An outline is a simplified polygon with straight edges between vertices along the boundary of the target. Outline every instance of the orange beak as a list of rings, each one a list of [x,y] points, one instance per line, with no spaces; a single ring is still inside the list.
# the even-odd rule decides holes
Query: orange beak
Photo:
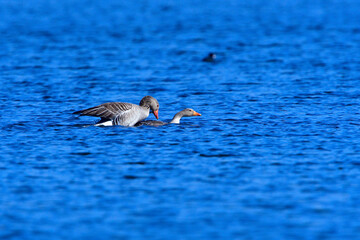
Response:
[[[158,114],[158,110],[154,111],[153,113],[157,120],[158,118],[159,120]]]
[[[194,112],[193,116],[201,116],[201,114],[195,111]]]

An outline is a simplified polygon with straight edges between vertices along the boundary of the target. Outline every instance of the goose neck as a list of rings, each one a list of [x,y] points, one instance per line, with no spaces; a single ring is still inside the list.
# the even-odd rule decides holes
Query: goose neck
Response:
[[[179,124],[181,119],[183,116],[184,115],[180,112],[176,114],[173,118],[170,123],[175,123]]]

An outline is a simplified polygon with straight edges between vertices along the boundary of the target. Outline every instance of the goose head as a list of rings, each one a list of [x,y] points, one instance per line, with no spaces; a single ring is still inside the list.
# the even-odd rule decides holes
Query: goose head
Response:
[[[201,114],[190,108],[187,108],[185,109],[180,112],[183,118],[184,117],[188,117],[197,116],[201,116]]]
[[[153,113],[157,120],[159,118],[158,116],[159,104],[157,100],[154,97],[150,96],[146,96],[142,98],[139,105],[147,108],[150,109],[150,112]]]
[[[182,117],[187,117],[198,116],[202,116],[200,115],[202,114],[198,113],[192,109],[188,108],[185,109],[181,111],[176,114],[175,115],[171,121],[170,123],[174,123],[179,124]]]

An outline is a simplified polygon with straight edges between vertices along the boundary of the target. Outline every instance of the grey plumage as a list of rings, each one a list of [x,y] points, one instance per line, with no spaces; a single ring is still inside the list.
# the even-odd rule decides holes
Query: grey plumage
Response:
[[[147,121],[141,121],[135,124],[134,126],[136,127],[145,125],[152,126],[162,126],[170,123],[166,122],[153,120],[149,120]]]
[[[74,114],[79,114],[82,116],[89,116],[100,117],[104,119],[112,119],[116,118],[117,114],[120,112],[131,110],[133,108],[133,104],[120,102],[108,102],[110,103],[105,103],[94,107],[78,111],[73,113]]]
[[[108,122],[113,125],[134,126],[138,122],[143,120],[148,117],[150,109],[157,118],[159,106],[158,101],[154,98],[150,96],[146,96],[141,100],[140,105],[133,104],[129,103],[119,102],[112,102],[106,103],[90,108],[74,112],[74,114],[79,114],[82,116],[87,116],[100,117],[101,119],[97,124],[98,126]],[[108,123],[104,125],[109,125]]]
[[[134,126],[141,126],[145,125],[152,126],[161,126],[172,123],[179,124],[182,117],[187,117],[198,116],[202,116],[200,115],[202,114],[198,113],[192,109],[188,108],[185,109],[175,114],[173,118],[170,122],[166,122],[150,120],[146,121],[141,121],[135,124]]]

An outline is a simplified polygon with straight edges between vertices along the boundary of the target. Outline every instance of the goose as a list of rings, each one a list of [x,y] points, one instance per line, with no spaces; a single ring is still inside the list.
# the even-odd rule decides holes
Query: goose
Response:
[[[90,108],[74,112],[73,114],[80,114],[80,116],[90,116],[99,117],[102,119],[94,126],[110,126],[114,125],[129,126],[134,126],[136,123],[145,119],[148,117],[151,111],[158,120],[158,115],[159,105],[158,101],[152,96],[144,96],[141,100],[139,105],[134,104],[130,103],[120,102],[110,102],[106,103]]]
[[[175,115],[171,121],[169,122],[156,121],[152,120],[138,122],[135,126],[140,126],[144,125],[153,126],[160,126],[172,123],[177,124],[179,124],[182,117],[187,117],[198,116],[202,116],[200,115],[202,114],[198,113],[192,109],[188,108],[187,108],[183,110],[175,114]]]

